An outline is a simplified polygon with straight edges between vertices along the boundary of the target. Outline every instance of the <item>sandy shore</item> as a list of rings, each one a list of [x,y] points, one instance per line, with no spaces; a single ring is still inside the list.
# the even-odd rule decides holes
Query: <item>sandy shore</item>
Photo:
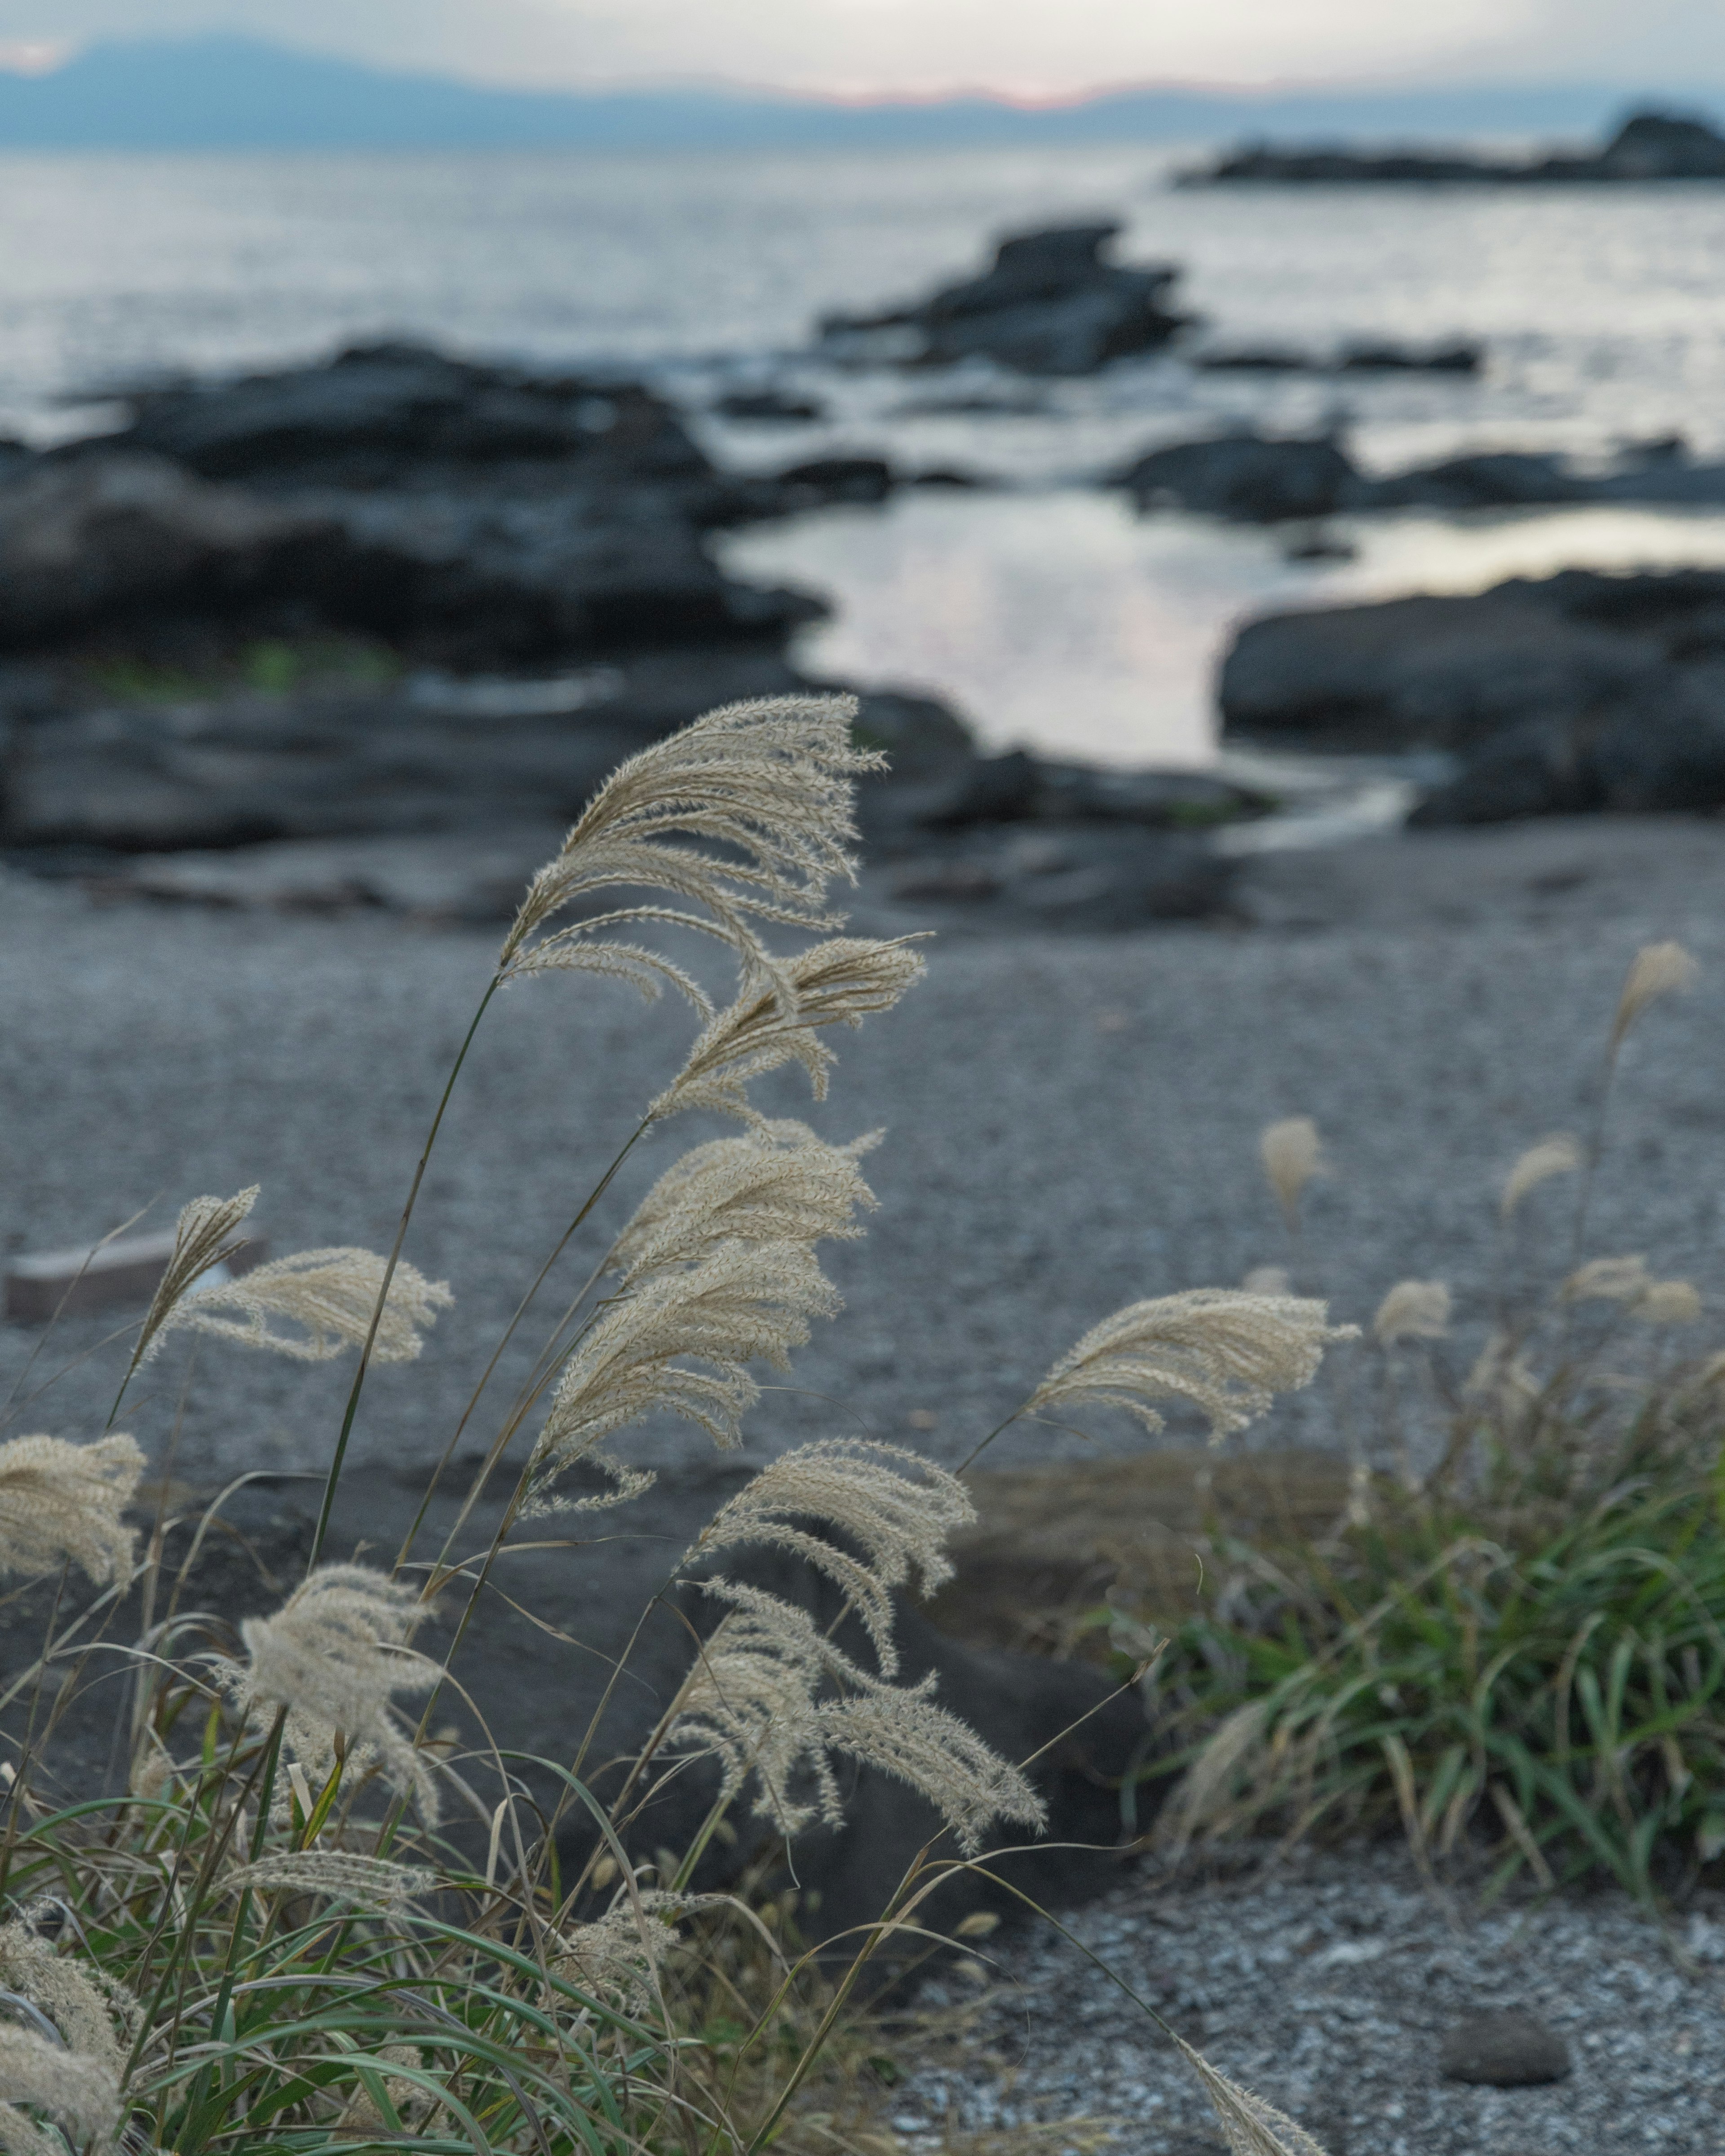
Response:
[[[814,1117],[829,1135],[887,1127],[870,1171],[883,1203],[866,1240],[829,1253],[849,1307],[800,1358],[793,1390],[770,1393],[753,1421],[758,1447],[859,1425],[957,1457],[1082,1329],[1127,1299],[1240,1277],[1288,1254],[1255,1163],[1256,1132],[1271,1117],[1309,1112],[1323,1129],[1335,1172],[1313,1188],[1301,1279],[1358,1320],[1397,1277],[1445,1277],[1457,1288],[1462,1348],[1481,1320],[1497,1178],[1525,1142],[1583,1118],[1625,965],[1639,942],[1676,935],[1704,962],[1702,987],[1651,1014],[1625,1053],[1590,1241],[1719,1285],[1725,1050],[1725,830],[1674,820],[1434,835],[1266,865],[1284,927],[1187,927],[1123,938],[944,939],[925,983],[896,1013],[845,1039],[833,1097]],[[102,1232],[143,1206],[164,1222],[185,1196],[259,1182],[275,1248],[388,1241],[439,1086],[487,973],[492,938],[362,912],[326,920],[162,906],[95,906],[74,891],[9,878],[0,890],[1,1205],[8,1249],[49,1247]],[[608,985],[552,979],[511,993],[487,1021],[432,1166],[409,1254],[459,1293],[421,1364],[379,1373],[363,1409],[357,1450],[408,1466],[439,1451],[506,1315],[680,1050],[686,1021]],[[192,1368],[165,1354],[130,1414],[157,1448],[177,1421],[180,1466],[196,1476],[323,1460],[344,1378],[210,1344]],[[21,1424],[76,1434],[105,1413],[110,1376],[87,1366],[29,1409]],[[1265,1440],[1320,1435],[1326,1404],[1311,1395],[1277,1412]],[[603,1215],[613,1224],[674,1148],[665,1133]],[[0,1327],[8,1383],[39,1336]],[[28,1384],[101,1332],[71,1326]],[[1029,1435],[1002,1445],[1002,1459],[1035,1457],[1051,1440]]]

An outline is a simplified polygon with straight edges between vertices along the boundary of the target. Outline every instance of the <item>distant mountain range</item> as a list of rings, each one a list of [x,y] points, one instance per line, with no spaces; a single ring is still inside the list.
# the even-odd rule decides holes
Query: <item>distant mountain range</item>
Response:
[[[1591,85],[1370,89],[1255,95],[1145,88],[1103,93],[1065,104],[1029,106],[983,95],[855,103],[704,85],[587,92],[538,92],[490,87],[421,74],[390,72],[235,35],[95,44],[45,74],[0,74],[0,148],[44,150],[449,149],[558,147],[618,150],[946,147],[1066,143],[1211,141],[1246,136],[1373,138],[1527,134],[1594,137],[1630,102],[1671,102],[1643,88]]]

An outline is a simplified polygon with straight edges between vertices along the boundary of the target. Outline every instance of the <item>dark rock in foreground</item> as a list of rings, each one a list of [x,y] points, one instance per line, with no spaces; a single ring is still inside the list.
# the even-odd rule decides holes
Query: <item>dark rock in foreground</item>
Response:
[[[1512,580],[1476,597],[1430,596],[1263,618],[1241,629],[1223,665],[1219,690],[1225,727],[1235,735],[1295,739],[1316,747],[1376,750],[1445,749],[1462,757],[1459,774],[1414,810],[1415,824],[1497,821],[1526,815],[1599,811],[1706,811],[1725,806],[1725,571],[1687,570],[1623,577],[1571,570],[1543,581]]]
[[[575,1762],[603,1803],[618,1793],[620,1761],[632,1758],[675,1696],[701,1637],[711,1631],[724,1607],[690,1585],[654,1600],[699,1530],[754,1471],[735,1464],[704,1461],[663,1472],[655,1489],[583,1535],[580,1514],[523,1541],[507,1558],[507,1593],[480,1599],[453,1665],[461,1691],[442,1695],[439,1717],[477,1736],[472,1702],[485,1717],[479,1761],[494,1743],[521,1756],[521,1774],[551,1815],[562,1788],[533,1761]],[[1117,1874],[1121,1825],[1117,1782],[1145,1732],[1142,1704],[1092,1667],[968,1645],[936,1630],[915,1600],[897,1596],[895,1628],[907,1683],[933,1675],[939,1699],[1009,1759],[1024,1762],[1050,1810],[1047,1847],[995,1862],[1016,1887],[1056,1905],[1100,1891]],[[877,1917],[919,1850],[941,1835],[939,1815],[906,1785],[871,1768],[845,1772],[847,1826],[799,1837],[794,1853],[807,1931],[817,1941]],[[275,1606],[304,1572],[321,1480],[265,1476],[229,1495],[187,1583],[192,1604],[223,1628]],[[423,1477],[360,1466],[341,1483],[326,1558],[388,1563],[417,1511]],[[836,1591],[794,1558],[743,1551],[725,1570],[807,1609],[868,1667],[871,1650]],[[83,1703],[62,1702],[56,1758],[62,1786],[84,1797],[111,1783],[112,1686],[98,1683]],[[642,1859],[691,1842],[714,1797],[716,1772],[708,1762],[663,1777],[629,1839]],[[46,1588],[13,1599],[0,1625],[0,1666],[12,1676],[39,1650]],[[935,1897],[928,1917],[940,1929],[979,1906],[1009,1914],[1019,1906],[1007,1887],[964,1872]],[[714,1848],[696,1884],[722,1886],[769,1837],[740,1805],[735,1849]],[[418,1553],[434,1553],[452,1528],[466,1477],[460,1470],[431,1503]],[[484,1550],[498,1525],[503,1493],[481,1500],[454,1555]],[[586,1814],[563,1803],[565,1870],[585,1858],[596,1833]],[[475,1815],[448,1822],[456,1842],[483,1857],[492,1795]],[[110,1622],[109,1637],[136,1636],[135,1604]],[[465,1604],[459,1585],[447,1595],[442,1640]],[[184,1557],[190,1526],[169,1532],[170,1563]],[[994,1848],[1031,1839],[1009,1827],[989,1837]],[[615,1658],[628,1654],[625,1681],[612,1681]],[[436,1652],[439,1635],[429,1630],[421,1644]]]
[[[827,316],[819,326],[823,342],[836,355],[922,366],[942,365],[978,356],[1030,375],[1073,376],[1091,373],[1111,359],[1161,348],[1188,320],[1162,304],[1179,275],[1172,266],[1125,267],[1102,259],[1102,250],[1121,229],[1114,222],[1052,228],[1001,240],[993,267],[983,275],[937,291],[927,299],[871,315]]]
[[[1461,151],[1430,151],[1409,148],[1376,152],[1336,147],[1280,148],[1266,144],[1247,145],[1209,167],[1182,175],[1180,185],[1256,183],[1332,184],[1368,182],[1592,183],[1725,178],[1725,137],[1703,119],[1645,110],[1631,116],[1604,147],[1596,152],[1559,153],[1524,161],[1492,159]]]
[[[1571,2071],[1570,2056],[1563,2039],[1536,2015],[1522,2010],[1506,2009],[1467,2016],[1445,2033],[1440,2052],[1440,2069],[1448,2078],[1467,2083],[1502,2087],[1538,2087],[1564,2079]]]
[[[1361,470],[1332,434],[1278,437],[1242,428],[1225,434],[1154,448],[1114,475],[1113,481],[1135,495],[1141,510],[1166,506],[1240,521],[1269,522],[1395,508],[1425,507],[1443,511],[1610,502],[1700,506],[1725,504],[1725,464],[1691,465],[1680,442],[1663,441],[1628,447],[1609,470],[1587,473],[1549,453],[1496,451],[1461,455],[1376,479]]]

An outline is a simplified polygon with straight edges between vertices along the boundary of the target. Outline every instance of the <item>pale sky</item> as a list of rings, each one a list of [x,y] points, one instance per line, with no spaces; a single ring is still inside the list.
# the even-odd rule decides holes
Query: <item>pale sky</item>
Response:
[[[591,82],[700,77],[850,91],[923,91],[978,85],[1038,96],[1132,80],[1237,85],[1398,79],[1594,81],[1666,90],[1725,80],[1725,0],[0,0],[0,43],[242,30],[375,62],[549,87]]]

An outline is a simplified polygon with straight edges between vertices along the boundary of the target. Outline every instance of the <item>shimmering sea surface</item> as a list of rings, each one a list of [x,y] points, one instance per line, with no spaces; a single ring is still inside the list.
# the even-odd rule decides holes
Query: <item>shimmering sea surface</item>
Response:
[[[809,662],[853,679],[921,685],[952,698],[986,737],[1121,762],[1202,762],[1213,752],[1212,673],[1232,624],[1256,609],[1423,588],[1461,590],[1556,567],[1725,561],[1725,517],[1620,511],[1354,520],[1337,527],[1353,559],[1290,563],[1276,534],[1161,515],[1142,519],[1090,481],[1144,446],[1247,419],[1285,429],[1340,420],[1361,462],[1379,470],[1471,447],[1545,448],[1599,457],[1622,441],[1681,432],[1699,453],[1725,454],[1725,187],[1173,191],[1167,173],[1193,154],[1117,148],[939,155],[640,157],[567,155],[0,157],[0,425],[41,440],[108,423],[101,391],[142,377],[275,364],[383,334],[429,337],[473,352],[647,372],[700,415],[723,388],[770,380],[809,392],[828,408],[819,425],[696,424],[716,454],[762,469],[834,451],[878,451],[909,467],[955,466],[1009,482],[1004,491],[903,493],[882,510],[835,510],[725,542],[738,570],[824,591],[836,610],[804,643]],[[1024,386],[981,367],[941,376],[834,369],[809,353],[810,327],[823,311],[865,308],[968,271],[999,232],[1096,212],[1123,220],[1122,255],[1181,264],[1183,301],[1205,318],[1198,341],[1332,347],[1355,338],[1481,339],[1488,353],[1483,377],[1285,378],[1203,375],[1175,353],[1117,365],[1087,381]],[[906,405],[981,398],[1031,408],[930,414]]]

